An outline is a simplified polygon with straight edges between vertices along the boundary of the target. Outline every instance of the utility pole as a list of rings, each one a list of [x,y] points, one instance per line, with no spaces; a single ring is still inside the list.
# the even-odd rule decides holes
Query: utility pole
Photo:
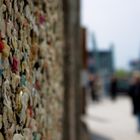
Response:
[[[63,0],[64,18],[64,35],[65,39],[64,54],[64,85],[65,91],[64,96],[64,135],[63,140],[81,140],[80,135],[80,107],[81,89],[80,85],[81,81],[80,82],[81,70],[81,63],[82,59],[81,54],[80,35],[80,0]]]

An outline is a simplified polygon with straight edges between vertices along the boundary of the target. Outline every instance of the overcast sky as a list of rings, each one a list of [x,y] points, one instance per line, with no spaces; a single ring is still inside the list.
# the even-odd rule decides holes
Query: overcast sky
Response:
[[[115,59],[117,68],[128,68],[129,61],[134,58],[138,58],[138,55],[140,55],[140,0],[81,0],[82,2],[82,6],[81,21],[82,25],[86,26],[90,32],[94,31],[97,41],[98,47],[101,48],[108,48],[110,43],[114,43],[115,47]]]

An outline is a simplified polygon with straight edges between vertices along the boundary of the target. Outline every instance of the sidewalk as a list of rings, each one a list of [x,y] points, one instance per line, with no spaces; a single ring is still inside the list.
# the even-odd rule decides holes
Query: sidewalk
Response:
[[[120,97],[114,102],[108,99],[103,99],[103,101],[99,103],[91,103],[91,101],[87,107],[87,115],[81,119],[86,123],[90,133],[91,133],[91,140],[140,140],[140,134],[137,133],[137,129],[136,118],[132,115],[131,110],[131,103],[129,99],[125,97]]]

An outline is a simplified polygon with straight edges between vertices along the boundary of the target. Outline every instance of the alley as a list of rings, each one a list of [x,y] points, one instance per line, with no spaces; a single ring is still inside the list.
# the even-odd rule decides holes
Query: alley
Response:
[[[92,103],[91,100],[87,107],[87,114],[83,119],[86,123],[89,130],[91,136],[91,140],[139,140],[140,138],[140,134],[137,133],[136,120],[136,119],[132,114],[131,108],[131,104],[130,100],[126,97],[120,97],[114,102],[108,99],[104,99],[99,103]]]

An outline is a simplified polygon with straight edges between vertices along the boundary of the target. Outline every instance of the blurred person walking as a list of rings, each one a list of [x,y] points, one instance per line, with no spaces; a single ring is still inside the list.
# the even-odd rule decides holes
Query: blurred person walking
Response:
[[[134,75],[133,80],[130,86],[129,90],[129,94],[132,102],[133,110],[133,114],[137,117],[138,127],[138,132],[140,132],[140,76],[138,75],[136,76],[135,77]]]
[[[89,74],[89,84],[88,85],[91,96],[92,100],[94,101],[98,101],[98,98],[96,92],[96,85],[95,76],[93,74]]]
[[[97,75],[95,79],[96,83],[95,81],[95,92],[99,101],[101,101],[99,100],[103,97],[104,89],[103,81],[101,77],[101,76]]]
[[[112,100],[115,100],[117,95],[117,79],[114,75],[111,79],[110,84],[110,92]]]

